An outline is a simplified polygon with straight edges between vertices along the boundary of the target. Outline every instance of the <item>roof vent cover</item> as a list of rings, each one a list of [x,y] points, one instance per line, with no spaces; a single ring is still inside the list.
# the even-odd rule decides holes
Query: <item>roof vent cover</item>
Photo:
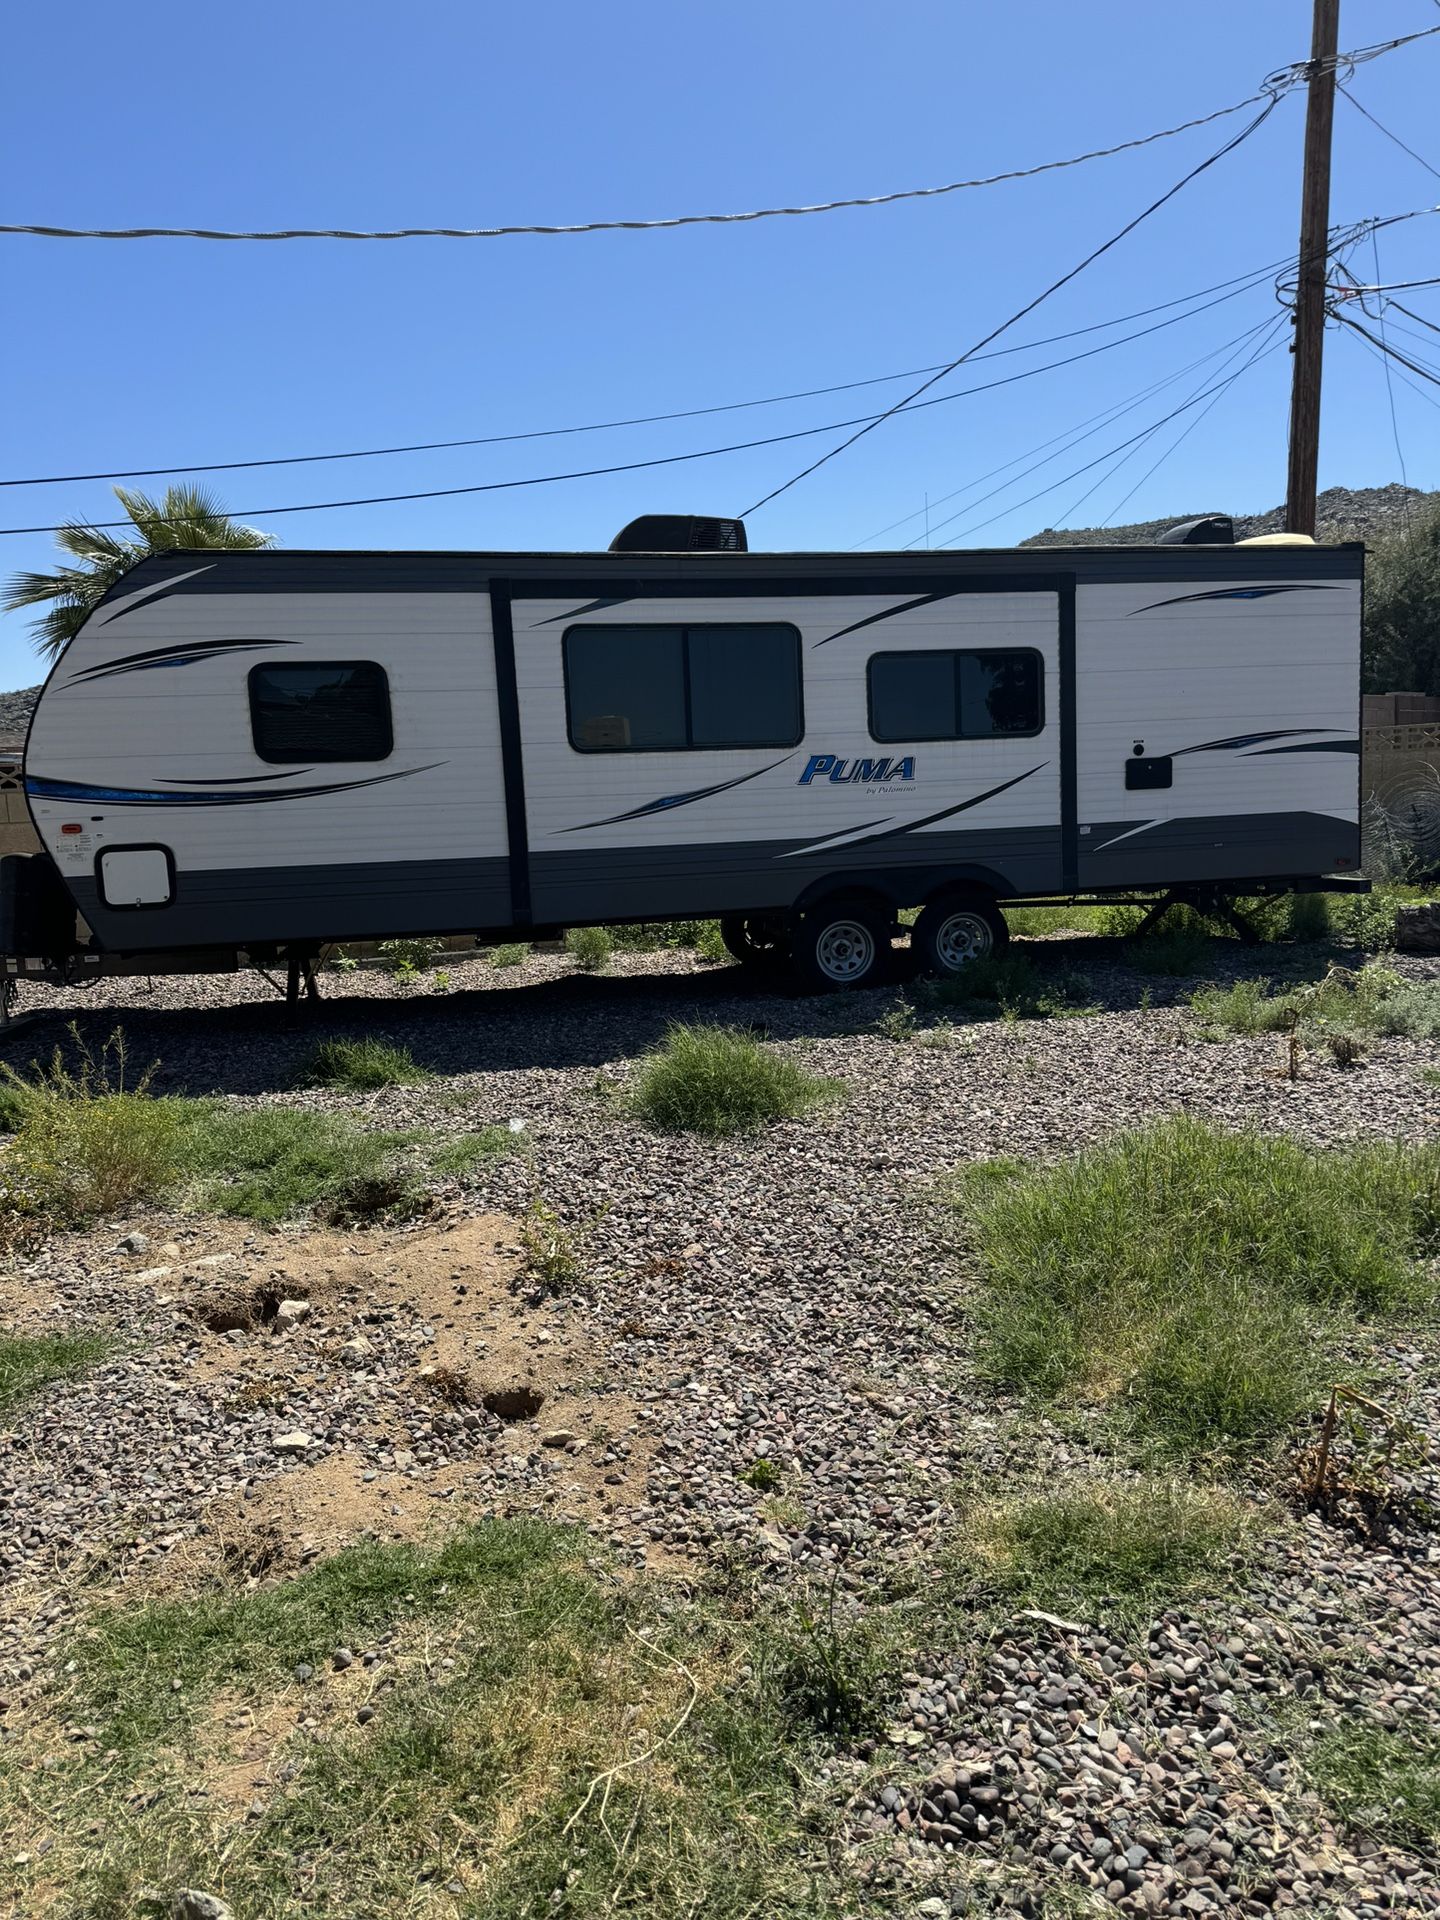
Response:
[[[609,550],[613,552],[662,552],[719,551],[742,552],[749,550],[743,520],[689,515],[643,515],[631,521],[612,540]]]
[[[1157,545],[1233,545],[1235,541],[1233,522],[1230,516],[1216,514],[1173,525],[1158,536]]]

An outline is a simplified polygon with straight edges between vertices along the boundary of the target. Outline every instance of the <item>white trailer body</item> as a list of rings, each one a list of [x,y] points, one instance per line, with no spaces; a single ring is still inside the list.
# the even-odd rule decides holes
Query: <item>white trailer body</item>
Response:
[[[865,555],[175,552],[145,560],[106,597],[56,664],[38,702],[26,749],[26,793],[37,832],[102,953],[261,948],[428,933],[508,934],[546,925],[802,910],[839,887],[900,908],[964,887],[1000,900],[1162,887],[1309,883],[1357,867],[1362,548],[1240,545]]]

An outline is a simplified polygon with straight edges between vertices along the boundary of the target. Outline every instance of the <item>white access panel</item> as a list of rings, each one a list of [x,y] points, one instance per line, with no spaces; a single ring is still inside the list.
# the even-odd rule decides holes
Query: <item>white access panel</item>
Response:
[[[173,891],[171,862],[165,850],[159,847],[108,849],[101,852],[98,863],[98,879],[103,902],[113,908],[163,906],[169,904]]]

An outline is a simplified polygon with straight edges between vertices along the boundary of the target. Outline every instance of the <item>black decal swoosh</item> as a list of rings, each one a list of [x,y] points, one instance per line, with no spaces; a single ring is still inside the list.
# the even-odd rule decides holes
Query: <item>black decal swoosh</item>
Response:
[[[1265,741],[1290,738],[1298,735],[1338,731],[1334,729],[1308,728],[1286,728],[1260,731],[1208,741],[1174,751],[1170,757],[1178,757],[1199,752],[1227,750],[1254,746]]]
[[[626,595],[609,598],[599,598],[567,612],[548,617],[544,620],[534,623],[536,628],[568,620],[573,620],[590,613],[626,604],[633,596]]]
[[[114,675],[184,665],[234,652],[295,646],[301,642],[290,638],[242,638],[191,641],[148,650],[78,670],[67,680],[66,685],[89,682]]]
[[[1342,753],[1357,754],[1361,751],[1359,737],[1328,742],[1294,743],[1282,746],[1257,749],[1242,757],[1262,757],[1266,755],[1288,753]]]
[[[562,833],[571,833],[666,812],[688,805],[745,783],[780,766],[790,755],[785,755],[778,760],[754,771],[699,789],[661,797],[619,814],[558,831]]]
[[[873,624],[893,617],[915,608],[955,596],[959,589],[947,589],[922,595],[861,619],[815,643],[817,648]]]
[[[1129,617],[1173,605],[1229,599],[1242,600],[1253,600],[1302,591],[1323,591],[1338,590],[1339,583],[1306,582],[1235,588],[1217,589],[1176,596],[1133,610]]]

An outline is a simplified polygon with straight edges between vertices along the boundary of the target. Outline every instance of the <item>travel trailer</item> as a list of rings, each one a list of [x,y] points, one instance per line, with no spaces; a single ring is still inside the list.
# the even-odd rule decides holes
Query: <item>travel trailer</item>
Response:
[[[39,698],[25,749],[25,793],[44,853],[5,859],[0,877],[0,946],[12,977],[291,962],[292,982],[332,942],[460,933],[500,940],[589,923],[717,916],[740,958],[787,958],[813,986],[863,986],[880,976],[902,908],[921,909],[910,939],[927,969],[952,972],[1004,942],[1004,903],[1171,892],[1196,899],[1326,885],[1357,867],[1362,546],[1233,542],[1224,519],[1195,524],[1154,546],[860,554],[748,552],[741,523],[646,518],[603,553],[176,551],[147,558],[110,590],[56,663]]]

